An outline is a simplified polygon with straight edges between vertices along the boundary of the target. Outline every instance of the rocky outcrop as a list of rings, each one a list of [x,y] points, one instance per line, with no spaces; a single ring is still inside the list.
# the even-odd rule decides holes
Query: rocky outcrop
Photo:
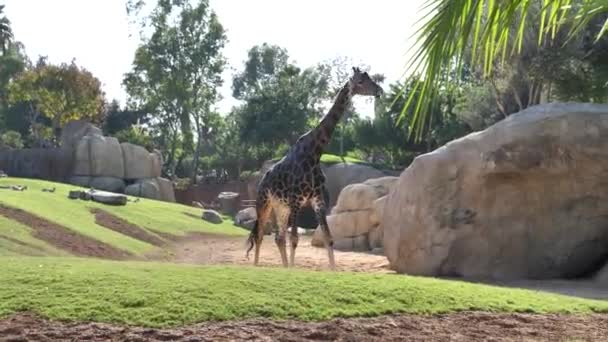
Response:
[[[58,148],[34,148],[30,149],[13,149],[0,151],[0,168],[9,175],[13,177],[33,178],[65,182],[71,173],[74,162],[72,151]]]
[[[383,246],[378,240],[381,234],[380,217],[376,212],[377,206],[375,203],[378,199],[386,195],[398,180],[398,177],[382,177],[375,179],[370,179],[362,183],[349,185],[344,188],[340,194],[336,205],[333,209],[331,214],[327,218],[328,223],[336,249],[357,250],[366,250]],[[323,246],[323,234],[321,229],[317,228],[313,236],[312,244],[316,246]],[[372,236],[374,240],[372,244]]]
[[[66,124],[63,128],[61,133],[60,142],[62,148],[67,149],[75,149],[79,141],[84,137],[88,135],[93,135],[102,136],[102,130],[85,120],[75,120]]]
[[[122,143],[120,144],[122,151],[122,157],[124,161],[125,169],[124,178],[128,180],[146,179],[160,177],[160,162],[158,154],[149,152],[143,147],[129,143]]]
[[[73,175],[78,176],[111,177],[124,178],[125,170],[125,166],[123,162],[121,146],[116,138],[110,137],[104,137],[100,135],[86,135],[76,144],[75,157],[75,162]]]
[[[401,175],[395,190],[388,195],[382,214],[382,224],[384,232],[384,249],[392,268],[401,273],[432,276],[488,277],[502,279],[531,278],[566,278],[587,275],[605,262],[608,249],[608,185],[605,181],[608,171],[608,104],[547,104],[529,108],[506,119],[485,130],[454,141],[431,153],[420,156]]]
[[[159,188],[159,199],[163,201],[170,202],[176,202],[174,187],[173,183],[168,179],[159,177],[155,179],[157,183]]]
[[[124,193],[126,185],[123,179],[114,177],[92,177],[88,186],[94,189],[103,190],[110,192],[119,193]]]
[[[128,195],[138,197],[142,197],[152,199],[160,199],[160,191],[159,186],[155,179],[144,179],[137,182],[126,187],[125,192]]]
[[[341,163],[330,166],[324,169],[324,173],[326,178],[325,184],[329,194],[329,203],[328,207],[333,207],[337,202],[341,192],[347,185],[361,183],[369,179],[380,178],[386,176],[383,172],[367,165],[353,164],[347,163],[345,164]]]

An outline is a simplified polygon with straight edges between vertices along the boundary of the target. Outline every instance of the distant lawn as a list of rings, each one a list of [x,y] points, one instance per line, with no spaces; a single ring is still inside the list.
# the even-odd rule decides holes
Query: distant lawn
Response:
[[[371,316],[393,313],[431,314],[466,311],[547,313],[551,312],[572,313],[608,312],[608,302],[581,299],[526,290],[510,289],[460,282],[408,276],[320,272],[244,267],[195,266],[137,262],[116,262],[91,259],[18,257],[1,257],[0,263],[0,316],[4,317],[16,312],[29,311],[54,319],[121,323],[159,327],[176,326],[211,320],[229,320],[258,317],[281,319],[322,320],[338,317]]]
[[[193,207],[147,199],[142,199],[137,203],[128,202],[126,206],[109,206],[90,201],[72,200],[66,198],[69,190],[80,189],[75,186],[38,180],[14,178],[1,178],[0,185],[28,185],[28,190],[22,192],[0,189],[0,203],[12,207],[21,209],[118,248],[136,254],[140,254],[156,248],[147,243],[116,232],[96,224],[94,215],[90,212],[90,208],[101,208],[114,215],[148,230],[153,234],[157,232],[167,233],[179,236],[189,232],[197,232],[214,233],[239,236],[248,234],[245,230],[235,226],[229,218],[221,224],[211,224],[201,219],[201,210]],[[18,226],[17,222],[6,219],[0,216],[0,233]],[[16,238],[28,243],[27,229],[20,228]],[[57,188],[55,193],[42,192],[41,188]],[[3,243],[8,246],[8,242],[3,242],[0,237],[0,255],[10,253],[2,251]],[[16,249],[12,245],[11,250]]]

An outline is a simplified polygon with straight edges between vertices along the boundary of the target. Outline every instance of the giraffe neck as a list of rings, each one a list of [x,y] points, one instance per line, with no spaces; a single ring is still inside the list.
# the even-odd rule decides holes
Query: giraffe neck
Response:
[[[314,130],[315,132],[315,141],[323,147],[328,144],[336,127],[350,103],[352,96],[352,91],[350,82],[347,82],[339,92],[332,106]]]

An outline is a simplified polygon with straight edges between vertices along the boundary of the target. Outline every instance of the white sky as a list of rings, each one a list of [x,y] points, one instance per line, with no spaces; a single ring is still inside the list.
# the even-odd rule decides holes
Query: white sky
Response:
[[[383,73],[387,78],[387,83],[401,78],[407,61],[406,54],[412,45],[408,39],[414,32],[414,23],[419,17],[419,9],[423,0],[379,0],[371,1],[349,0],[210,0],[211,7],[215,10],[226,30],[229,41],[224,51],[231,69],[242,70],[249,47],[266,42],[284,47],[298,66],[305,67],[339,56],[345,56],[369,65],[372,73]],[[126,0],[0,0],[5,6],[5,13],[11,22],[15,37],[25,45],[28,56],[35,61],[39,55],[46,55],[52,63],[68,62],[75,58],[78,65],[85,67],[101,80],[108,99],[117,98],[122,104],[127,97],[121,85],[123,74],[130,70],[134,52],[138,42],[137,27],[129,25],[125,9]],[[230,88],[232,71],[226,70],[222,94],[225,98],[219,105],[220,111],[225,112],[236,102],[231,96]],[[355,101],[358,111],[365,115],[373,114],[372,105],[364,101]]]

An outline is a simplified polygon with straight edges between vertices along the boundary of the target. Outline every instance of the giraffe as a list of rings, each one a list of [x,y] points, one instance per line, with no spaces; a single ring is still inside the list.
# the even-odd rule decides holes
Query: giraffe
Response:
[[[296,224],[296,219],[301,208],[311,204],[323,233],[324,242],[328,255],[330,269],[335,270],[335,264],[333,248],[333,242],[326,218],[326,203],[327,191],[324,184],[325,177],[321,169],[320,160],[324,148],[329,142],[335,128],[345,111],[354,95],[372,96],[379,97],[384,91],[369,76],[367,72],[363,72],[358,68],[353,67],[353,75],[341,89],[336,97],[333,105],[317,126],[300,137],[283,158],[273,165],[264,175],[259,184],[256,202],[257,219],[248,239],[249,247],[246,255],[255,247],[254,265],[258,265],[260,248],[264,234],[264,227],[268,222],[273,211],[279,228],[274,238],[280,253],[283,266],[288,268],[286,245],[287,228],[291,226],[290,237],[290,251],[289,266],[293,268],[295,259],[295,252],[298,242],[298,234]]]

